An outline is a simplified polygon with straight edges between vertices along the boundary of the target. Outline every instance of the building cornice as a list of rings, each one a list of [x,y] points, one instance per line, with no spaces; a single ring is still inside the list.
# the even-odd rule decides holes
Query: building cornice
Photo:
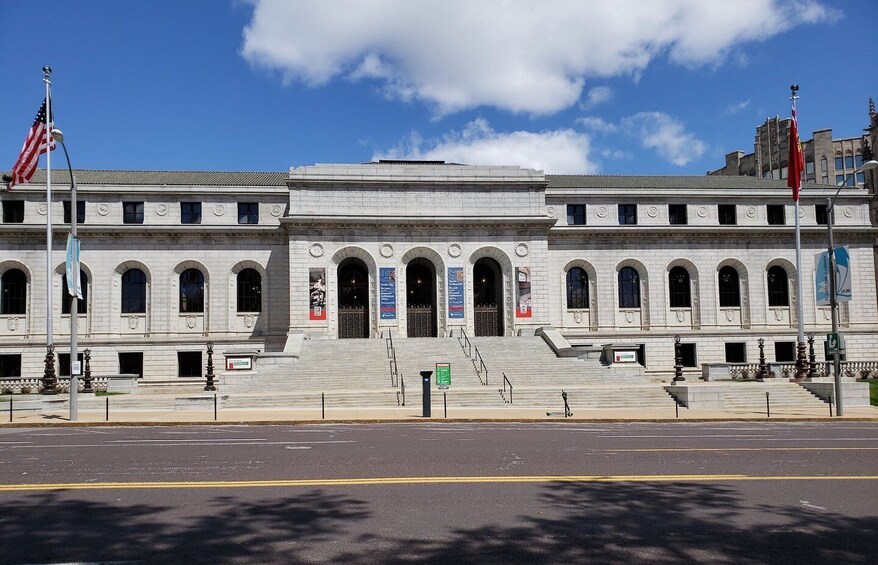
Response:
[[[316,215],[314,216],[295,216],[280,218],[281,224],[288,229],[295,228],[362,228],[385,229],[392,227],[427,229],[482,229],[489,228],[534,229],[546,231],[556,223],[556,219],[543,216],[428,216],[342,216]]]

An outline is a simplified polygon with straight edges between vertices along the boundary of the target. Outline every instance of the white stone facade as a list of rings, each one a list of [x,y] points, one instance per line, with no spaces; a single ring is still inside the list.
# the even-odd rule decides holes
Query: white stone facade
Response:
[[[86,201],[86,219],[78,228],[82,244],[82,271],[88,276],[88,307],[79,320],[79,349],[90,348],[92,374],[119,373],[120,353],[142,353],[144,379],[169,381],[179,377],[178,352],[204,352],[207,342],[215,343],[215,364],[222,365],[222,353],[239,350],[278,352],[294,337],[341,338],[353,331],[372,338],[384,335],[448,335],[463,329],[470,335],[489,333],[512,336],[553,325],[575,345],[623,344],[640,346],[648,372],[665,374],[673,369],[673,335],[693,345],[696,364],[727,361],[726,343],[741,344],[748,362],[758,361],[757,338],[765,338],[767,360],[775,361],[774,343],[796,342],[798,299],[803,301],[805,332],[816,334],[818,360],[823,360],[822,341],[830,329],[829,308],[815,305],[815,255],[826,249],[826,227],[818,224],[820,207],[836,188],[808,185],[801,195],[803,293],[795,293],[794,206],[784,183],[731,177],[592,177],[554,176],[516,167],[478,167],[432,163],[385,162],[361,165],[319,165],[291,169],[290,174],[78,171],[79,199]],[[0,354],[7,360],[19,354],[21,375],[41,376],[46,339],[45,186],[35,183],[2,195],[3,203],[24,200],[24,221],[0,223],[0,275],[18,269],[26,281],[24,313],[0,313]],[[848,360],[878,360],[878,300],[868,194],[860,188],[843,189],[836,207],[835,242],[850,249],[854,299],[840,308],[841,329],[846,335]],[[59,353],[68,352],[70,316],[60,310],[66,231],[60,202],[69,196],[55,179],[52,331]],[[122,313],[122,275],[131,268],[146,274],[146,307],[144,313]],[[203,275],[204,312],[181,312],[181,273],[194,268]],[[239,311],[238,280],[244,268],[259,273],[260,312]],[[576,267],[587,277],[588,300],[568,309],[567,272]],[[728,266],[739,279],[737,305],[720,305],[720,271]],[[636,293],[640,304],[620,307],[620,273],[635,273]],[[786,305],[770,305],[768,276],[786,275]],[[181,224],[181,202],[200,202],[200,224]],[[142,202],[143,224],[124,223],[123,202]],[[257,203],[258,224],[239,224],[238,203]],[[311,274],[321,274],[326,303],[313,310]],[[631,205],[637,223],[619,225],[619,205]],[[670,306],[682,283],[686,285],[686,304]],[[689,277],[671,290],[670,271]],[[671,224],[672,207],[677,220],[684,205],[686,224]],[[568,225],[568,206],[582,206],[577,211]]]

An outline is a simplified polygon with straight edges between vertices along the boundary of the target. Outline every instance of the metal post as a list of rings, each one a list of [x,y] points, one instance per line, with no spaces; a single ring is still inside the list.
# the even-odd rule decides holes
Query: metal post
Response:
[[[70,310],[70,376],[69,387],[70,421],[78,421],[78,375],[81,370],[78,361],[78,298],[77,293],[80,274],[75,272],[76,281],[67,280],[68,292],[71,301]],[[63,135],[59,130],[53,128],[52,133],[55,139],[60,142],[66,158],[71,184],[70,225],[70,232],[75,246],[77,238],[77,192],[75,179]],[[74,269],[80,269],[78,259],[74,265]],[[76,288],[71,287],[75,281],[77,284]],[[68,299],[65,295],[62,300]]]
[[[217,418],[217,395],[215,392],[213,396],[214,412],[214,419],[216,422]]]
[[[43,394],[50,395],[57,394],[57,380],[54,365],[53,320],[52,263],[52,199],[51,176],[51,128],[50,124],[52,115],[51,108],[51,82],[50,78],[52,71],[51,67],[46,66],[42,68],[46,89],[46,170],[47,174],[46,187],[47,222],[46,229],[46,336],[47,350],[43,381]]]
[[[675,335],[674,338],[675,366],[675,375],[672,382],[686,381],[682,374],[682,363],[681,348],[680,344],[681,340],[681,335]]]
[[[826,210],[828,233],[828,248],[829,268],[828,270],[831,316],[832,333],[838,335],[838,310],[836,280],[836,265],[834,251],[833,226],[834,206],[833,198],[827,198]],[[834,383],[836,395],[836,414],[843,417],[843,406],[841,388],[840,353],[837,347],[833,356],[834,376]],[[841,343],[837,344],[840,348]]]
[[[13,422],[13,399],[12,395],[10,395],[9,402],[9,422]]]
[[[84,349],[84,368],[83,389],[82,393],[94,393],[94,390],[92,384],[90,364],[90,349]]]
[[[105,401],[105,420],[109,422],[109,397],[106,397]]]
[[[443,399],[444,413],[444,417],[447,418],[447,393],[443,392]]]
[[[769,393],[770,392],[766,391],[766,401],[767,417],[771,418],[770,417],[770,404]]]
[[[811,379],[815,378],[817,376],[816,369],[816,359],[814,347],[814,334],[812,333],[808,335],[809,352],[808,363],[809,368],[808,373],[808,378]]]
[[[325,393],[321,392],[321,419],[325,419]]]
[[[208,342],[207,347],[208,359],[207,363],[206,384],[204,391],[215,391],[217,390],[214,384],[214,376],[213,353],[213,346],[212,342]]]
[[[758,339],[759,357],[759,367],[757,376],[757,380],[763,380],[767,375],[767,369],[765,356],[764,351],[764,341],[763,337]]]
[[[55,349],[53,344],[49,344],[47,347],[47,352],[44,361],[44,375],[42,381],[43,387],[42,394],[47,395],[53,395],[57,394],[57,386],[58,380],[55,372],[54,357],[54,353]]]

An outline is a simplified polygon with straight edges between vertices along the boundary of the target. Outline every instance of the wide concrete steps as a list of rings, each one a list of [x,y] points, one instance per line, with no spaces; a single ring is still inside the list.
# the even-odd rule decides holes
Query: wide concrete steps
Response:
[[[730,409],[743,408],[760,408],[766,406],[766,392],[769,396],[768,401],[771,406],[786,407],[817,407],[824,406],[825,402],[807,390],[797,384],[788,382],[768,383],[757,383],[737,383],[733,385],[725,385],[723,393],[725,407]]]
[[[451,363],[452,384],[463,386],[476,386],[480,384],[470,359],[466,356],[455,338],[394,338],[393,342],[396,353],[398,371],[405,377],[407,383],[419,383],[420,371],[429,370],[434,372],[436,363]]]
[[[512,405],[519,407],[539,407],[548,409],[561,410],[563,406],[562,390],[567,393],[567,399],[571,409],[633,409],[668,408],[674,405],[674,398],[660,385],[648,385],[602,386],[593,386],[569,388],[557,387],[513,388]],[[510,399],[508,393],[504,397]]]
[[[230,394],[224,405],[225,409],[311,409],[318,410],[322,408],[330,409],[337,408],[389,408],[398,406],[401,402],[395,390],[389,389],[384,391],[366,390],[334,390],[324,393],[310,391],[306,392],[283,392],[270,395],[248,394]]]

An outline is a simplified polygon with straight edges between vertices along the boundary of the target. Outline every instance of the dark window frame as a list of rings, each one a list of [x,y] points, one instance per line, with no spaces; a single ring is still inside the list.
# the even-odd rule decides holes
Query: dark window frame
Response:
[[[3,223],[24,223],[24,200],[3,200],[2,207]]]
[[[88,306],[88,296],[89,278],[87,274],[84,270],[80,269],[80,280],[82,288],[82,298],[78,300],[77,315],[87,314]],[[69,292],[66,273],[62,275],[62,295],[61,299],[62,307],[62,314],[71,314],[72,297]]]
[[[681,266],[675,266],[668,272],[669,290],[669,304],[671,308],[691,308],[691,278],[687,269]]]
[[[688,225],[688,205],[684,204],[668,204],[668,216],[670,225]]]
[[[777,264],[768,269],[766,276],[766,281],[768,293],[768,307],[790,307],[789,284],[789,277],[785,269]]]
[[[139,378],[143,378],[143,352],[118,352],[119,372],[121,374],[137,374]],[[135,368],[139,370],[131,370]]]
[[[784,342],[777,341],[779,342],[774,342],[774,356],[775,362],[794,362],[796,359],[796,344],[794,341]]]
[[[828,219],[827,208],[825,204],[815,204],[815,222],[819,225],[827,225]]]
[[[619,270],[618,277],[619,308],[624,309],[641,309],[640,275],[636,268],[627,266]]]
[[[567,225],[586,225],[586,204],[567,204]]]
[[[247,224],[251,225],[259,223],[259,206],[258,202],[240,202],[237,204],[238,208],[238,224],[244,225]]]
[[[121,314],[133,314],[146,313],[147,306],[146,301],[147,278],[145,272],[138,268],[132,268],[127,270],[122,274],[121,281]]]
[[[718,277],[719,302],[721,308],[741,308],[740,277],[737,271],[734,267],[726,265],[719,270]]]
[[[203,374],[202,361],[202,351],[178,351],[178,378],[201,378]],[[197,371],[194,370],[197,366]]]
[[[144,224],[144,201],[122,201],[123,211],[123,224]]]
[[[727,342],[725,345],[725,362],[738,364],[743,363],[747,363],[747,357],[746,342]]]
[[[680,354],[682,366],[689,368],[698,366],[697,361],[697,349],[695,343],[680,343]]]
[[[0,314],[5,315],[26,315],[27,303],[27,274],[20,269],[12,268],[4,272],[0,277]]]
[[[637,204],[618,204],[618,221],[619,225],[637,225],[638,221],[637,214]]]
[[[237,312],[242,313],[260,313],[262,310],[262,276],[256,269],[250,268],[245,268],[238,273],[236,277],[237,301]]]
[[[77,224],[84,224],[86,220],[86,202],[82,200],[77,200]],[[71,208],[72,202],[68,199],[63,202],[63,223],[71,223]]]
[[[586,270],[581,267],[572,267],[567,271],[566,278],[566,285],[567,297],[566,306],[568,310],[577,309],[588,309],[590,304],[589,287],[589,278]]]
[[[202,202],[197,202],[188,201],[184,202],[180,202],[181,220],[181,224],[201,224],[202,220]]]
[[[718,204],[717,207],[718,221],[720,225],[737,225],[737,206],[734,204]]]
[[[179,277],[179,313],[187,313],[204,314],[204,300],[205,278],[203,273],[199,269],[191,268],[183,271]]]
[[[0,378],[17,378],[22,376],[21,369],[21,364],[22,354],[10,354],[4,353],[0,355]]]
[[[70,352],[63,353],[59,351],[58,356],[58,376],[71,377]],[[79,375],[84,375],[84,353],[80,351],[77,354],[77,358],[80,363],[80,371]]]
[[[770,225],[786,225],[785,213],[786,205],[778,204],[770,204],[766,206],[766,211],[767,223]]]

